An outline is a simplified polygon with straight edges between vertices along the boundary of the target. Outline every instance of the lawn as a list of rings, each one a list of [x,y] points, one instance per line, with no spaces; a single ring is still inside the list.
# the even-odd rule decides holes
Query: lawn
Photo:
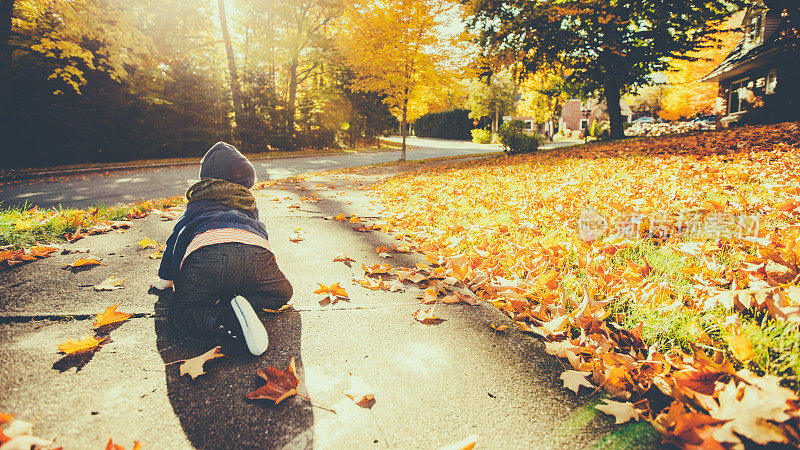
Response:
[[[601,387],[615,398],[598,407],[622,420],[647,419],[669,440],[697,444],[798,441],[796,393],[800,391],[800,291],[798,269],[800,250],[800,123],[788,123],[676,136],[625,140],[425,169],[396,177],[381,185],[376,193],[391,213],[385,218],[394,232],[413,240],[420,251],[508,315],[518,328],[543,338],[548,352],[563,358],[565,385]]]

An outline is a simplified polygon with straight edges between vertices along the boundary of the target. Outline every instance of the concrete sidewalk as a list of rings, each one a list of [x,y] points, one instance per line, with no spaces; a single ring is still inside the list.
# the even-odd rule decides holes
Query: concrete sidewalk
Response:
[[[57,438],[56,443],[67,448],[101,448],[109,438],[128,447],[136,439],[146,448],[436,448],[478,433],[478,448],[655,447],[652,430],[635,423],[619,429],[593,408],[597,397],[577,396],[562,387],[558,377],[564,369],[558,360],[544,352],[541,342],[515,329],[497,334],[488,323],[508,323],[491,305],[439,304],[436,313],[446,321],[430,326],[416,322],[410,314],[421,305],[415,297],[421,290],[409,284],[405,293],[372,292],[350,281],[364,274],[360,264],[390,263],[394,268],[424,261],[420,254],[401,254],[389,260],[378,257],[375,247],[398,242],[384,232],[355,232],[351,223],[325,219],[341,213],[372,219],[380,217],[380,208],[366,195],[367,187],[399,172],[403,166],[387,165],[356,174],[318,176],[299,182],[286,183],[257,193],[258,204],[278,262],[295,288],[294,309],[263,316],[270,335],[270,349],[258,359],[234,351],[205,365],[207,373],[194,380],[179,376],[176,360],[196,356],[214,347],[214,342],[176,337],[167,327],[164,316],[171,294],[147,295],[147,281],[156,271],[159,262],[147,257],[152,250],[137,250],[137,241],[146,236],[163,243],[175,222],[153,216],[135,221],[132,231],[85,238],[73,246],[88,247],[107,264],[73,274],[59,268],[77,256],[53,256],[0,274],[0,412],[14,413],[23,420],[36,420],[36,435]],[[79,366],[62,364],[56,344],[91,333],[91,316],[124,299],[121,311],[139,314],[110,333],[112,341]],[[254,371],[271,365],[284,369],[292,356],[296,358],[301,393],[335,409],[337,414],[311,405],[304,398],[292,397],[278,405],[244,399],[243,395],[262,385]],[[374,386],[376,403],[370,410],[357,406],[342,393],[349,387],[349,372]],[[338,283],[348,291],[351,300],[325,306],[318,304],[317,283]],[[122,290],[98,293],[88,287],[112,275],[127,277]],[[301,202],[299,211],[288,207],[311,193],[319,195],[320,203]],[[356,260],[351,267],[331,260],[343,251]],[[298,226],[305,240],[295,244],[288,240]]]

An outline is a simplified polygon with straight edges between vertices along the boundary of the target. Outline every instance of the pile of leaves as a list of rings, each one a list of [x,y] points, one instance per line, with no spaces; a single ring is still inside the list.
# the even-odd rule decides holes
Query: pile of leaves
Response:
[[[595,144],[518,157],[505,157],[419,171],[389,180],[375,190],[390,211],[385,225],[401,239],[409,240],[439,271],[471,287],[478,296],[503,311],[518,328],[544,339],[546,351],[562,359],[564,384],[577,392],[580,386],[604,390],[612,397],[597,408],[615,416],[618,423],[647,419],[666,439],[685,447],[800,442],[797,388],[800,371],[800,262],[800,179],[795,175],[800,159],[800,123],[788,123],[690,135]],[[584,236],[587,215],[601,232]]]

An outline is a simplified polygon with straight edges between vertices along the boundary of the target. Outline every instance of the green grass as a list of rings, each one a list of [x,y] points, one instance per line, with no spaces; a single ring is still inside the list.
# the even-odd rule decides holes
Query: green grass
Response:
[[[727,317],[738,313],[719,307],[709,311],[686,308],[658,308],[665,305],[651,305],[636,298],[622,298],[612,303],[613,317],[620,317],[623,326],[630,329],[643,323],[643,338],[646,344],[657,344],[662,352],[675,347],[691,354],[693,345],[706,334],[714,343],[715,348],[728,351],[726,340],[730,333],[720,327]],[[771,317],[766,312],[754,311],[738,312],[743,324],[743,332],[752,343],[755,357],[749,361],[739,362],[729,353],[730,359],[735,362],[738,368],[747,368],[760,375],[768,374],[777,375],[783,379],[783,385],[800,393],[800,330],[796,324]],[[683,294],[685,299],[691,300],[689,287],[693,282],[679,271],[693,262],[694,258],[655,245],[642,240],[634,246],[618,252],[614,257],[615,263],[621,265],[627,259],[642,265],[645,257],[654,270],[647,277],[655,281],[670,281],[677,292]],[[723,251],[717,254],[717,262],[728,266],[735,265],[736,255]]]
[[[133,209],[141,211],[148,211],[154,207],[159,208],[165,208],[183,203],[183,198],[178,196],[171,198],[138,203],[129,205],[100,205],[84,209],[66,208],[59,207],[45,210],[29,209],[26,205],[15,207],[0,209],[0,247],[21,248],[32,246],[36,243],[56,243],[65,241],[65,234],[73,233],[80,227],[84,229],[103,221],[112,221],[125,220],[127,213]]]
[[[763,313],[756,315],[747,315],[743,318],[744,326],[744,331],[753,345],[755,355],[751,363],[754,372],[762,374],[767,373],[777,375],[783,378],[788,386],[797,392],[800,392],[800,331],[795,323],[775,320]]]
[[[647,449],[660,447],[661,437],[659,433],[646,421],[630,422],[624,425],[618,430],[608,434],[595,445],[592,449]]]

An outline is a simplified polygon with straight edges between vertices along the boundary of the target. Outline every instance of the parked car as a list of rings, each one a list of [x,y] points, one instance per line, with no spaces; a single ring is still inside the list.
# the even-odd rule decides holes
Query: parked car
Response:
[[[689,122],[699,125],[701,129],[710,129],[715,124],[716,120],[716,115],[699,115]]]
[[[657,122],[655,121],[657,120],[652,117],[648,116],[644,116],[636,119],[631,122],[634,123],[652,123]]]

